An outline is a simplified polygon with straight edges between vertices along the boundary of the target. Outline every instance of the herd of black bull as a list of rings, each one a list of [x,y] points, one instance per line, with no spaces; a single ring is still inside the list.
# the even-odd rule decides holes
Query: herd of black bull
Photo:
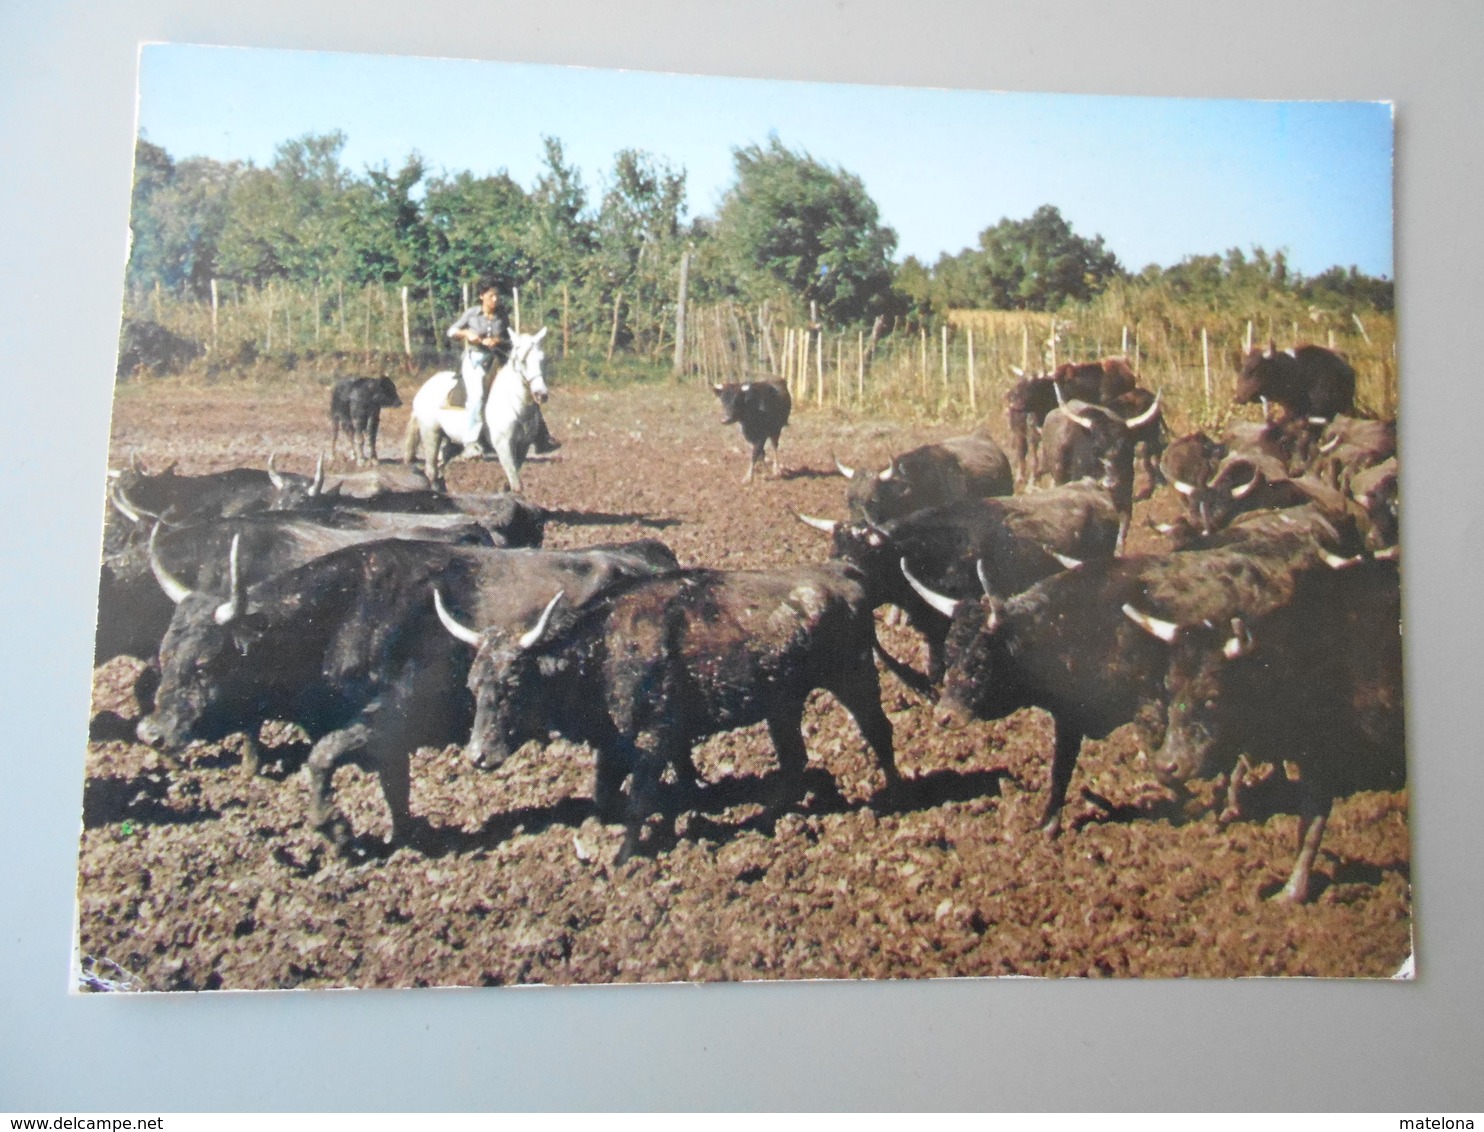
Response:
[[[313,479],[245,468],[203,477],[115,472],[102,575],[96,661],[127,653],[156,661],[138,691],[155,709],[137,724],[137,737],[169,752],[243,733],[247,768],[256,766],[255,732],[266,719],[296,722],[313,742],[307,765],[315,822],[340,844],[351,832],[330,798],[334,767],[352,760],[379,774],[397,841],[434,837],[409,814],[409,758],[415,748],[462,742],[478,766],[495,767],[524,742],[558,732],[596,750],[596,809],[627,826],[620,861],[643,846],[647,821],[696,797],[692,745],[714,733],[765,721],[779,761],[775,809],[800,798],[806,759],[800,724],[809,693],[828,689],[857,721],[893,792],[899,782],[875,659],[938,701],[935,718],[945,727],[1040,706],[1056,723],[1044,827],[1055,833],[1082,740],[1133,722],[1146,734],[1155,771],[1168,785],[1229,771],[1247,757],[1298,764],[1302,796],[1300,853],[1283,895],[1302,902],[1332,799],[1355,790],[1404,783],[1394,427],[1353,417],[1354,375],[1340,358],[1317,347],[1249,356],[1238,397],[1282,405],[1281,421],[1165,443],[1157,398],[1138,388],[1125,362],[1110,360],[1023,379],[1006,400],[1016,465],[983,433],[923,447],[872,473],[838,465],[848,480],[846,521],[801,518],[833,535],[828,562],[766,573],[685,568],[656,540],[562,552],[540,551],[544,513],[515,496],[447,496],[399,468]],[[1169,554],[1122,557],[1141,443],[1150,482],[1169,481],[1187,503]],[[788,391],[765,382],[718,388],[725,414],[755,446],[748,472],[788,420]],[[884,653],[875,639],[874,609],[895,604],[929,643],[926,677]],[[1017,478],[1036,488],[1040,466],[1050,468],[1055,486],[1012,495]]]

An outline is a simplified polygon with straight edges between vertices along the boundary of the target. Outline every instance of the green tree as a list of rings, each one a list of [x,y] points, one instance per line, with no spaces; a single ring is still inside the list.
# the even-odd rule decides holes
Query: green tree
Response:
[[[1055,310],[1067,301],[1085,301],[1124,273],[1116,257],[1105,248],[1101,235],[1090,239],[1077,235],[1055,206],[1043,205],[1027,220],[1004,219],[979,234],[978,248],[961,254],[971,261],[965,265],[983,289],[981,296],[997,309]]]
[[[717,218],[716,236],[744,294],[760,299],[781,287],[804,302],[817,301],[823,314],[836,323],[862,321],[891,307],[892,256],[897,234],[880,223],[877,207],[857,175],[825,166],[807,154],[790,151],[774,136],[766,146],[754,145],[733,150],[737,181],[726,195]]]
[[[351,179],[338,162],[346,137],[339,131],[326,135],[308,135],[279,145],[272,165],[264,170],[250,166],[232,188],[219,247],[219,261],[224,274],[256,286],[276,277],[307,281],[324,276],[349,278],[346,190]]]
[[[429,236],[433,278],[440,291],[454,297],[461,293],[461,285],[489,275],[504,292],[523,284],[534,271],[527,245],[532,212],[525,191],[503,171],[492,176],[476,177],[466,171],[447,179],[431,180],[422,205]]]
[[[426,168],[418,155],[411,154],[397,173],[390,173],[384,168],[368,169],[364,180],[353,181],[344,191],[344,229],[347,239],[348,267],[354,282],[427,285],[431,266],[429,235],[421,206],[413,197],[413,191],[422,180]]]
[[[606,302],[617,302],[629,314],[620,341],[639,339],[652,348],[666,333],[665,316],[672,298],[675,275],[680,256],[686,174],[640,151],[622,150],[615,157],[613,175],[597,216],[594,267],[602,285]]]
[[[136,147],[135,180],[131,218],[132,243],[127,271],[128,286],[136,292],[150,289],[157,283],[168,290],[200,298],[208,294],[212,276],[216,273],[217,246],[226,220],[228,196],[241,168],[237,163],[222,163],[202,158],[188,158],[176,164],[162,148],[141,139]]]

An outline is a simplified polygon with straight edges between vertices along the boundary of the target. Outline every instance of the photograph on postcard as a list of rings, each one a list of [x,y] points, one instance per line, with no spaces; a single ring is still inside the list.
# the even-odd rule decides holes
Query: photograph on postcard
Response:
[[[149,45],[140,52],[138,127],[109,454],[77,896],[76,989],[138,991],[943,977],[1407,976],[1413,927],[1402,683],[1390,104],[1169,99],[867,87],[346,54]]]

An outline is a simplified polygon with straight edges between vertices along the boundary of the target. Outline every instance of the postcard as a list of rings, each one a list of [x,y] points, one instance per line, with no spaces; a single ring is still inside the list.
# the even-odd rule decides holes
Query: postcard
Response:
[[[480,62],[154,44],[142,48],[129,258],[124,272],[78,881],[74,968],[79,992],[973,977],[1409,977],[1413,927],[1402,683],[1390,104],[1187,100],[842,86]]]

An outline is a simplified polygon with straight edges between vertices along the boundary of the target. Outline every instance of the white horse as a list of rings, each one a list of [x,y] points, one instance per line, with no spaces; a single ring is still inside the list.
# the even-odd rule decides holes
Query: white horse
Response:
[[[495,377],[482,411],[478,402],[479,390],[473,406],[451,407],[448,403],[449,394],[462,383],[460,376],[452,371],[437,372],[424,383],[414,398],[404,446],[406,462],[414,463],[421,445],[429,482],[442,484],[443,445],[447,442],[468,446],[476,443],[485,429],[513,492],[522,490],[519,470],[539,430],[537,406],[546,401],[549,393],[543,374],[544,353],[540,344],[546,333],[545,327],[533,335],[513,332],[510,357]]]

